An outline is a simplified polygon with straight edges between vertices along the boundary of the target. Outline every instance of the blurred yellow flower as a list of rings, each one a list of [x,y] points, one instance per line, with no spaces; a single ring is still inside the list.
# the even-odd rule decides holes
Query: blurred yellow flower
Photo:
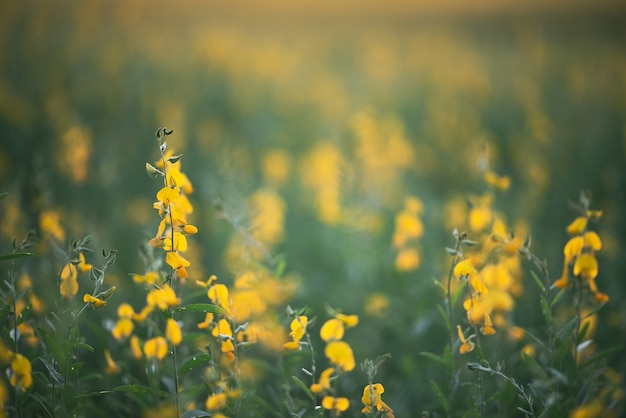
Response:
[[[173,318],[168,318],[167,320],[165,334],[168,341],[174,346],[179,345],[182,341],[182,332],[177,322]]]
[[[320,394],[327,390],[331,388],[330,377],[335,372],[335,368],[328,368],[321,372],[318,382],[311,385],[310,390],[314,393]]]
[[[322,400],[322,406],[324,409],[329,410],[333,412],[334,416],[336,416],[345,411],[349,408],[350,403],[348,399],[344,397],[337,397],[337,398],[330,396],[325,396]]]
[[[382,400],[382,395],[385,391],[383,385],[379,383],[375,383],[364,386],[363,395],[361,399],[362,403],[365,405],[360,412],[371,414],[373,411],[373,407],[375,407],[377,411],[383,412],[386,418],[394,418],[393,410]]]
[[[473,351],[474,347],[475,347],[473,342],[471,342],[473,335],[466,339],[460,325],[457,325],[457,330],[459,338],[462,344],[459,350],[460,354],[465,354],[469,352]]]
[[[108,374],[115,374],[119,372],[119,368],[117,364],[115,363],[110,354],[109,350],[105,350],[104,353],[107,365],[105,372]]]
[[[95,297],[90,294],[84,294],[83,301],[83,302],[88,303],[90,303],[94,309],[99,309],[105,306],[107,302],[106,301],[99,298]]]
[[[583,216],[576,218],[571,224],[567,226],[566,231],[571,235],[578,235],[584,232],[587,226],[588,221],[587,217],[581,217]]]
[[[210,395],[207,399],[206,403],[206,407],[208,411],[216,411],[221,409],[225,407],[227,403],[227,397],[224,391],[216,394]]]
[[[29,360],[21,354],[17,353],[13,357],[11,361],[11,367],[12,371],[10,379],[10,382],[12,386],[19,390],[24,391],[32,385],[31,364]]]
[[[355,362],[353,352],[349,344],[343,341],[331,341],[326,345],[325,354],[331,363],[340,368],[345,372],[348,372],[353,370],[355,366]]]
[[[333,340],[342,340],[344,333],[344,325],[342,321],[338,319],[334,318],[326,321],[322,326],[320,330],[320,336],[323,341],[327,342]]]
[[[62,268],[60,278],[61,278],[60,289],[60,293],[64,298],[71,299],[78,291],[79,286],[77,280],[77,276],[78,274],[76,266],[70,262],[69,262]]]
[[[166,339],[160,336],[149,339],[145,343],[143,349],[145,355],[147,359],[155,359],[160,361],[167,355],[168,349],[168,345]]]

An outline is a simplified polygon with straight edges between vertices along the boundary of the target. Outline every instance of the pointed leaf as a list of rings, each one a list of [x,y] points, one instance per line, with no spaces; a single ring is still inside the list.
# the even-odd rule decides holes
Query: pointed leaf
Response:
[[[29,304],[24,307],[20,313],[17,319],[17,325],[19,325],[25,321],[30,315],[32,311],[32,304]]]
[[[436,394],[439,401],[446,412],[447,414],[449,411],[449,404],[441,389],[434,380],[429,381],[433,390]]]
[[[94,348],[91,346],[83,342],[79,342],[77,345],[77,347],[85,349],[91,352],[94,352]]]
[[[196,356],[195,356],[188,360],[179,367],[178,372],[179,376],[185,375],[198,367],[211,363],[213,359],[210,354],[201,354]]]
[[[167,397],[171,395],[167,392],[161,390],[139,385],[124,385],[113,388],[113,391],[121,392],[125,392],[145,394],[149,394],[162,397]]]
[[[465,280],[461,282],[461,283],[456,290],[451,302],[453,307],[456,304],[463,291],[467,285],[467,281]]]
[[[540,294],[540,303],[542,308],[542,312],[546,321],[547,324],[552,324],[552,313],[551,308],[544,294]]]
[[[189,410],[184,412],[181,417],[182,418],[192,418],[207,417],[212,415],[208,412],[199,410]]]
[[[543,282],[537,275],[533,270],[530,270],[531,275],[535,281],[542,293],[545,293],[545,286]]]
[[[147,162],[145,164],[145,168],[147,173],[150,177],[155,178],[159,176],[163,176],[165,175],[162,171],[155,167],[151,164]]]
[[[174,312],[209,312],[219,314],[225,314],[225,310],[213,304],[201,303],[193,304],[181,306],[175,309]]]
[[[437,305],[437,309],[443,318],[447,329],[449,332],[451,328],[450,319],[447,312],[445,310],[441,305]]]
[[[39,359],[49,371],[50,375],[55,382],[61,385],[64,385],[64,379],[62,375],[58,372],[55,369],[50,363],[40,356]]]
[[[0,200],[2,200],[8,196],[8,193],[6,192],[2,192],[4,193],[0,193]]]
[[[173,164],[177,162],[181,159],[183,155],[181,153],[180,155],[174,156],[168,158],[168,161]]]
[[[3,261],[11,259],[26,257],[34,256],[35,254],[27,252],[15,252],[17,253],[13,253],[0,255],[0,261]]]
[[[314,397],[312,393],[305,383],[297,377],[296,376],[292,376],[292,378],[296,383],[305,393],[312,401]]]
[[[439,355],[429,352],[420,352],[419,354],[427,358],[436,362],[438,362],[446,366],[447,367],[449,367],[449,365],[445,358]]]

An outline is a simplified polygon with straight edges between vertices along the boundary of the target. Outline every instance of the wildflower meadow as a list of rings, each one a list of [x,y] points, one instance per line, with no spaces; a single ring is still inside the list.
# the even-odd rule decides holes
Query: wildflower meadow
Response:
[[[626,416],[624,401],[626,366],[626,251],[626,9],[617,2],[527,2],[462,4],[421,2],[242,2],[89,1],[1,3],[0,7],[0,417],[373,417],[532,417],[585,418]]]

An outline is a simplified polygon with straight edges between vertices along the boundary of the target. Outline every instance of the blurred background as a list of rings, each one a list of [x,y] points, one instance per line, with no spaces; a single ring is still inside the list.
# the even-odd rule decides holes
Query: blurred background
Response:
[[[418,352],[439,352],[448,338],[434,303],[442,297],[433,280],[445,279],[450,259],[443,247],[453,245],[452,230],[465,224],[466,201],[487,191],[481,176],[486,166],[511,180],[511,188],[495,195],[494,206],[510,223],[532,233],[534,253],[547,260],[555,279],[560,275],[567,226],[576,215],[568,205],[583,190],[592,192],[592,208],[605,212],[597,229],[604,242],[597,284],[612,299],[600,312],[597,340],[599,347],[626,343],[625,272],[626,148],[626,6],[620,1],[378,1],[197,1],[132,1],[3,2],[0,6],[0,191],[10,193],[0,206],[1,254],[40,222],[43,214],[57,216],[71,238],[93,233],[95,250],[114,248],[120,250],[111,280],[139,301],[146,297],[140,292],[133,296],[128,273],[144,271],[138,247],[155,233],[159,218],[151,205],[160,184],[146,175],[144,165],[160,156],[153,132],[162,125],[174,130],[167,147],[183,155],[183,170],[194,185],[192,222],[201,230],[190,242],[191,279],[204,280],[212,273],[228,284],[238,269],[231,252],[233,239],[240,231],[260,231],[272,265],[277,257],[286,261],[286,272],[300,283],[290,304],[323,312],[326,305],[361,315],[361,323],[351,336],[357,361],[389,352],[394,356],[378,375],[387,388],[386,400],[402,417],[437,404],[425,380],[441,372]],[[422,201],[424,233],[418,244],[420,263],[410,271],[398,271],[392,244],[395,217],[409,195]],[[516,321],[524,326],[541,322],[535,287],[526,270]],[[44,287],[58,266],[51,262],[30,274]],[[607,360],[617,371],[626,372],[623,355]],[[362,376],[355,376],[353,392],[357,400]]]

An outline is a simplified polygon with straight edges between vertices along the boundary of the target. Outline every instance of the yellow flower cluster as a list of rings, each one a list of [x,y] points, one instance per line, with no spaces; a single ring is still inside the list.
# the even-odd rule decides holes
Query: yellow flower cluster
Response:
[[[333,412],[335,417],[349,408],[350,403],[348,399],[344,397],[333,397],[334,392],[332,387],[331,380],[339,373],[352,371],[355,366],[355,362],[352,350],[349,344],[342,340],[346,328],[350,328],[358,325],[358,316],[336,313],[334,318],[327,320],[322,326],[320,330],[320,338],[327,343],[325,350],[325,355],[334,366],[326,369],[321,372],[318,382],[311,385],[310,389],[313,393],[326,395],[322,398],[322,407]],[[307,320],[305,316],[301,316],[293,320],[291,324],[292,330],[291,334],[294,341],[286,344],[286,349],[296,345],[296,339],[301,339],[306,327],[300,327],[301,324],[306,324]]]
[[[414,271],[419,267],[421,260],[416,240],[422,237],[424,230],[423,223],[419,217],[423,212],[423,203],[416,197],[410,196],[405,199],[404,209],[395,216],[395,227],[392,241],[392,245],[397,252],[395,263],[396,269],[400,271]]]
[[[81,252],[79,256],[78,264],[72,261],[68,261],[63,267],[60,274],[60,292],[63,298],[70,299],[78,292],[79,285],[77,280],[78,276],[78,272],[84,273],[88,273],[93,265],[86,263],[84,254]]]
[[[609,299],[608,295],[599,291],[596,282],[596,278],[598,274],[598,262],[594,254],[602,249],[602,241],[599,235],[594,231],[588,230],[589,221],[601,219],[602,211],[594,211],[586,210],[585,216],[579,216],[567,227],[567,231],[572,237],[566,244],[563,251],[564,255],[564,262],[562,276],[553,284],[557,288],[567,288],[570,284],[570,269],[573,276],[577,278],[582,284],[587,285],[595,302],[600,303],[606,303]]]
[[[158,212],[161,219],[155,237],[149,241],[149,245],[156,248],[162,248],[166,253],[166,262],[176,273],[178,278],[184,281],[188,276],[187,268],[191,263],[181,255],[187,250],[187,236],[198,232],[197,227],[188,223],[187,216],[193,212],[193,208],[187,196],[193,192],[193,186],[185,174],[181,172],[181,156],[174,156],[173,151],[169,150],[162,154],[162,159],[156,162],[154,166],[147,163],[146,167],[149,174],[154,173],[163,175],[164,185],[156,194],[157,201],[152,205]]]

